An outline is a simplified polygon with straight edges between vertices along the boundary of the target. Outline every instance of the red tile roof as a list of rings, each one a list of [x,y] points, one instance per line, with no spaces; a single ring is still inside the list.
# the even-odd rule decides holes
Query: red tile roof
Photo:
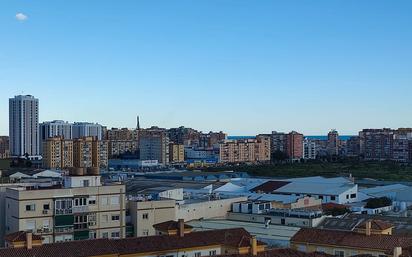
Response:
[[[381,250],[391,254],[395,247],[407,247],[412,246],[412,237],[405,237],[390,235],[373,235],[367,236],[363,234],[352,232],[345,231],[327,230],[318,229],[310,228],[303,228],[291,238],[291,242],[297,243],[320,244],[330,245],[351,247],[360,249],[364,248]]]
[[[26,241],[26,236],[27,232],[23,231],[19,231],[17,232],[16,232],[9,234],[5,236],[4,240],[10,242],[17,242]],[[36,235],[32,234],[32,240],[42,240],[42,238],[40,235]]]
[[[369,220],[371,223],[371,229],[376,230],[386,230],[386,229],[394,227],[394,225],[388,222],[380,220]],[[355,228],[362,229],[366,229],[366,225],[367,221],[364,221],[359,225]]]
[[[326,253],[315,252],[307,253],[287,248],[282,248],[278,249],[272,249],[262,252],[258,253],[257,256],[253,256],[252,254],[244,254],[224,255],[220,255],[223,257],[223,256],[227,257],[332,257],[332,255],[324,254]]]
[[[290,183],[291,182],[285,181],[268,181],[250,190],[253,192],[258,192],[271,193],[276,190]]]
[[[77,241],[47,244],[28,250],[25,248],[18,248],[0,249],[0,257],[85,257],[109,254],[123,254],[142,253],[173,250],[201,246],[224,245],[234,247],[246,247],[250,246],[250,240],[251,236],[244,228],[237,228],[235,229],[228,229],[204,231],[194,232],[187,234],[183,237],[175,236],[154,236],[134,238],[119,239],[115,240],[105,239],[101,239]],[[262,246],[263,242],[257,242]]]

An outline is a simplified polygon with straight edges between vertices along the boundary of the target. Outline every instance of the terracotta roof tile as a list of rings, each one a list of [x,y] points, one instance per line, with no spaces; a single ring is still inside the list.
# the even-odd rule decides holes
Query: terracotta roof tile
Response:
[[[5,241],[14,242],[22,241],[26,241],[26,236],[27,232],[23,231],[19,231],[17,232],[16,232],[6,235],[4,239]],[[42,237],[39,235],[34,235],[33,233],[32,238],[34,240],[42,240]]]
[[[258,192],[271,193],[276,190],[290,183],[291,182],[285,181],[268,181],[250,190],[253,192]]]
[[[385,221],[379,220],[369,220],[371,223],[371,229],[376,230],[385,230],[389,228],[393,227],[395,226],[390,223]],[[356,227],[362,229],[366,229],[366,225],[367,221],[365,221]]]
[[[299,242],[313,244],[323,244],[343,246],[358,248],[364,248],[380,250],[384,251],[388,253],[392,253],[393,249],[398,246],[403,247],[407,247],[412,246],[412,237],[405,237],[390,235],[373,235],[367,236],[363,234],[352,232],[345,231],[327,230],[318,229],[310,228],[303,228],[291,238],[291,242]]]
[[[158,223],[152,226],[157,230],[163,231],[172,230],[177,230],[178,228],[178,222],[171,220],[170,221],[162,222],[163,223]],[[187,229],[192,229],[193,227],[187,224],[184,224],[184,228]]]
[[[204,231],[194,232],[187,234],[183,237],[166,235],[162,236],[154,236],[134,238],[119,239],[115,240],[103,239],[76,241],[48,244],[28,250],[24,248],[12,249],[14,248],[4,249],[0,249],[0,257],[85,257],[109,254],[122,254],[141,253],[179,249],[200,246],[219,245],[223,244],[228,246],[241,247],[246,247],[250,246],[250,235],[244,228],[237,228],[233,229],[228,229]],[[263,242],[257,242],[262,246]]]
[[[308,253],[302,252],[288,248],[282,248],[278,249],[273,249],[267,250],[263,252],[258,253],[257,256],[253,256],[252,254],[244,254],[224,255],[220,255],[223,257],[223,256],[227,257],[332,257],[332,255],[328,255],[328,254],[316,252]]]

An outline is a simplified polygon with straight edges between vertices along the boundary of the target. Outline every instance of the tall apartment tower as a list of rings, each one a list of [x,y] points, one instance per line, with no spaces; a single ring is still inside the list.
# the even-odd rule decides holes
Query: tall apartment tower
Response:
[[[103,168],[107,168],[108,164],[108,145],[107,141],[102,141],[97,139],[93,137],[82,137],[73,141],[73,166],[77,168],[89,168],[94,167]]]
[[[103,126],[99,124],[95,123],[83,122],[75,122],[73,125],[73,139],[84,137],[95,137],[99,140],[102,140],[103,136]]]
[[[140,160],[158,160],[159,163],[165,164],[169,164],[169,137],[168,137],[165,129],[155,127],[151,127],[153,128],[139,130],[139,138]]]
[[[53,169],[61,169],[73,167],[73,141],[64,139],[61,137],[52,137],[54,138],[49,138],[44,141],[42,149],[43,149],[42,158],[44,168]]]
[[[327,151],[329,155],[338,155],[339,151],[339,135],[337,131],[333,129],[328,134]]]
[[[39,100],[30,95],[19,95],[9,99],[9,125],[10,147],[11,156],[21,157],[27,154],[30,158],[37,159],[39,156],[39,124],[38,120],[39,118]]]
[[[292,161],[297,160],[299,160],[303,158],[303,135],[295,131],[293,131],[287,134],[287,151],[286,151],[289,157]]]

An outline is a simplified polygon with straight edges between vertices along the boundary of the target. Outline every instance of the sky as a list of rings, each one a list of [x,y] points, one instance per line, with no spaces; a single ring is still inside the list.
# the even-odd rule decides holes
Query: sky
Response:
[[[40,100],[40,121],[52,120],[83,121],[97,122],[109,127],[136,127],[136,115],[140,115],[140,126],[178,127],[185,126],[204,131],[224,131],[231,135],[254,135],[260,133],[297,130],[307,135],[323,135],[333,128],[346,135],[356,134],[361,128],[412,127],[412,1],[408,0],[283,0],[144,0],[70,0],[0,0],[0,135],[8,135],[8,98],[21,94],[32,94]]]

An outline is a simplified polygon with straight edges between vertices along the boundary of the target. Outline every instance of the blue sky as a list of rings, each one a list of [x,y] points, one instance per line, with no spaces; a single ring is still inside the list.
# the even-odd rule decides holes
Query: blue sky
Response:
[[[8,134],[8,98],[21,93],[34,95],[40,99],[40,121],[56,119],[98,122],[109,127],[135,127],[135,115],[140,114],[142,127],[156,125],[164,127],[187,126],[205,131],[222,129],[232,135],[251,135],[264,132],[297,130],[307,134],[325,134],[330,128],[336,128],[343,134],[353,134],[365,127],[401,127],[412,126],[412,1],[370,0],[301,0],[269,1],[219,0],[155,1],[56,0],[44,1],[1,0],[0,8],[0,134]],[[23,13],[27,19],[16,19],[16,13]]]

